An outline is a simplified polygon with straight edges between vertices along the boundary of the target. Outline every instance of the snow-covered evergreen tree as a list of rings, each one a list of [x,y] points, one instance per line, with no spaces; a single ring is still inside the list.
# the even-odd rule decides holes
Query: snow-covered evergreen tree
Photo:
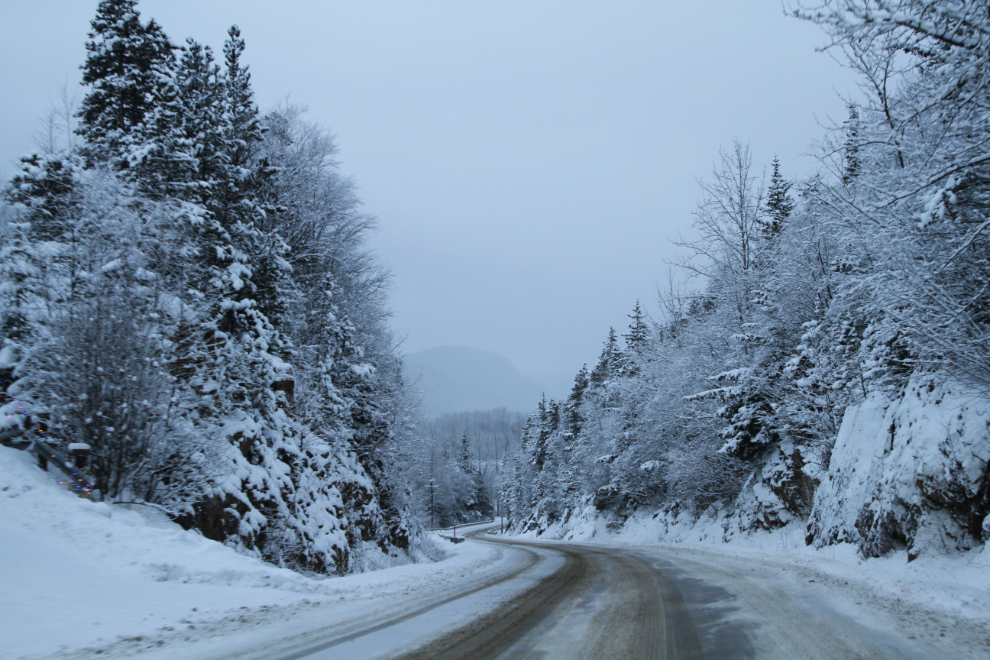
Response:
[[[769,241],[780,234],[787,219],[793,211],[795,205],[788,194],[792,184],[784,179],[780,171],[779,159],[775,157],[772,163],[772,174],[766,198],[766,211],[767,219],[762,222],[765,236]]]
[[[87,140],[84,152],[90,161],[107,163],[116,168],[127,168],[130,149],[134,146],[130,139],[133,131],[145,122],[161,79],[174,63],[173,45],[154,21],[143,23],[136,8],[137,0],[102,0],[99,4],[86,47],[87,58],[83,68],[82,83],[90,87],[79,113],[81,122],[77,132]]]
[[[83,78],[87,91],[79,116],[80,151],[30,156],[4,191],[6,222],[0,262],[0,364],[7,439],[41,433],[56,447],[79,441],[90,445],[99,498],[135,500],[160,506],[185,526],[273,562],[299,569],[339,574],[376,565],[376,555],[399,557],[417,532],[399,467],[399,442],[410,439],[412,406],[385,318],[386,272],[362,245],[372,221],[358,212],[352,185],[337,174],[332,141],[290,111],[276,110],[264,120],[254,103],[241,35],[236,26],[229,30],[221,68],[208,48],[191,39],[177,49],[154,21],[143,23],[133,0],[103,0],[93,20]]]

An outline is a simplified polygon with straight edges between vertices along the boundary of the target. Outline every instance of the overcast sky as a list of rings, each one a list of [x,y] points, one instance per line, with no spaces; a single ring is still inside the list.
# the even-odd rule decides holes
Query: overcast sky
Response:
[[[688,231],[698,196],[697,179],[709,177],[719,147],[748,141],[760,168],[778,154],[786,177],[807,173],[815,167],[808,154],[823,122],[845,118],[842,96],[854,93],[853,78],[827,55],[814,50],[825,41],[818,28],[784,16],[779,0],[606,1],[448,2],[142,0],[142,18],[155,17],[175,43],[191,36],[220,50],[229,24],[240,25],[260,107],[288,98],[309,108],[311,118],[337,135],[342,171],[355,178],[367,210],[380,220],[371,245],[394,270],[393,326],[407,337],[403,349],[409,353],[440,345],[459,345],[499,352],[557,396],[564,395],[578,367],[597,358],[610,325],[623,330],[636,298],[657,315],[656,290],[675,251],[668,240]],[[39,119],[65,81],[75,90],[95,0],[0,0],[0,175],[10,176],[15,158],[28,151]]]

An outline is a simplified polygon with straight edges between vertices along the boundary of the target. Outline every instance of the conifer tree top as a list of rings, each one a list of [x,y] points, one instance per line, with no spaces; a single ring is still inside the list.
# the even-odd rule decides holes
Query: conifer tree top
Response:
[[[98,7],[86,45],[87,59],[82,68],[83,72],[82,83],[90,88],[82,103],[79,113],[81,121],[78,131],[91,145],[103,144],[112,151],[119,151],[123,138],[143,122],[152,105],[153,93],[161,75],[174,63],[174,46],[154,20],[142,24],[135,0],[103,0]]]
[[[641,310],[640,302],[637,298],[632,314],[627,315],[631,320],[628,333],[622,336],[626,340],[626,345],[630,350],[637,351],[642,350],[648,337],[648,328],[644,320],[644,315]]]
[[[768,238],[773,238],[782,231],[785,220],[793,213],[794,204],[788,193],[793,184],[784,179],[780,172],[779,158],[775,156],[772,163],[773,170],[767,196],[766,210],[769,220],[764,223],[764,231]]]

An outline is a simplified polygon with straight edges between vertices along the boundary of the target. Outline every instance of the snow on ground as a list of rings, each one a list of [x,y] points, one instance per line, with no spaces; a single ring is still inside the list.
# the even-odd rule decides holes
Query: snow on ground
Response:
[[[445,597],[456,581],[458,589],[504,570],[513,560],[496,547],[473,543],[451,544],[435,537],[424,540],[420,553],[450,557],[438,563],[414,564],[340,578],[315,578],[278,568],[184,530],[147,507],[127,507],[87,501],[59,488],[22,452],[0,446],[0,634],[5,658],[124,656],[192,658],[228,656],[240,643],[245,653],[260,642],[281,639],[292,633],[322,627],[325,634],[343,631]],[[237,631],[234,645],[224,636]]]
[[[0,447],[0,628],[4,658],[53,658],[131,657],[192,660],[235,656],[244,660],[285,655],[345,636],[478,588],[520,568],[522,552],[481,543],[450,544],[434,536],[421,551],[450,554],[444,561],[401,566],[340,578],[312,578],[272,566],[185,531],[149,510],[141,511],[83,500],[59,488],[34,466],[28,454]],[[908,564],[905,551],[862,561],[850,544],[814,549],[803,544],[803,526],[797,525],[776,532],[736,536],[726,545],[720,519],[689,525],[642,515],[615,532],[591,511],[573,517],[567,530],[554,526],[538,540],[555,538],[620,546],[665,556],[717,581],[729,574],[747,575],[756,584],[780,584],[795,598],[818,602],[869,627],[922,641],[944,651],[943,657],[983,657],[980,650],[990,650],[990,557],[982,547],[968,552],[923,556]],[[494,605],[479,596],[451,603],[461,618]],[[733,587],[741,590],[747,588],[742,577]]]
[[[907,551],[892,552],[881,558],[862,559],[854,544],[845,543],[818,549],[804,544],[804,522],[797,522],[777,531],[736,535],[724,543],[723,517],[717,516],[695,523],[657,518],[647,515],[636,516],[616,531],[591,508],[571,519],[567,525],[554,524],[538,539],[597,544],[663,553],[683,560],[686,565],[698,562],[750,574],[753,579],[776,582],[796,600],[814,600],[872,629],[892,632],[904,639],[924,640],[951,658],[990,657],[990,553],[984,545],[970,551],[923,555],[908,563]],[[534,539],[533,532],[523,536]]]

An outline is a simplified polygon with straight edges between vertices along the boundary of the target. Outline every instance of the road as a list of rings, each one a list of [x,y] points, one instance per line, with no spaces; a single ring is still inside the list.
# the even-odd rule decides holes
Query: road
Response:
[[[563,566],[549,577],[497,609],[411,653],[397,656],[403,660],[452,660],[464,658],[680,658],[691,660],[703,658],[701,643],[679,591],[664,574],[642,559],[627,554],[586,546],[558,546],[550,549],[564,556]],[[526,547],[522,543],[512,542],[513,547]],[[745,646],[745,636],[737,641]]]
[[[521,555],[517,567],[497,580],[329,642],[285,656],[281,660],[323,660],[346,658],[395,658],[403,660],[610,658],[743,660],[749,658],[811,659],[947,657],[932,646],[891,633],[889,628],[874,629],[815,597],[813,590],[796,590],[773,579],[767,570],[744,562],[689,556],[658,549],[629,549],[589,545],[503,540],[482,533],[472,532],[473,542],[494,543]]]

